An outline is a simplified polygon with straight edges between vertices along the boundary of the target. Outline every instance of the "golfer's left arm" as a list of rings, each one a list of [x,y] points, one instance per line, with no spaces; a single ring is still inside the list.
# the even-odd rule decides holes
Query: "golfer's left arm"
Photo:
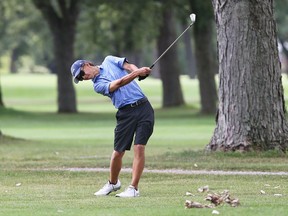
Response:
[[[139,68],[135,65],[130,63],[129,64],[126,60],[123,65],[123,68],[129,73],[130,73],[138,69]]]
[[[111,82],[109,88],[109,92],[111,93],[115,91],[119,88],[129,83],[139,76],[145,76],[150,74],[151,70],[149,67],[145,67],[139,68],[133,64],[125,63],[123,66],[124,69],[129,71],[130,73],[119,79],[115,80]]]

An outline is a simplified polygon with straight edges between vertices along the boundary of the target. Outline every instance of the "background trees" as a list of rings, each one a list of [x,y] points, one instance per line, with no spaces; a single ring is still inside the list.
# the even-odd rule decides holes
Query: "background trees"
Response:
[[[33,0],[33,2],[40,11],[47,22],[53,36],[54,58],[56,68],[58,88],[58,112],[76,112],[76,101],[75,92],[72,83],[71,78],[71,74],[69,74],[69,69],[74,59],[74,50],[75,30],[78,16],[79,12],[79,0],[70,0],[72,1],[65,0],[51,1]]]
[[[218,64],[216,61],[216,45],[213,40],[215,27],[214,21],[213,10],[212,5],[210,1],[196,0],[189,0],[191,11],[197,14],[197,21],[194,25],[195,49],[197,65],[198,67],[197,74],[199,81],[201,104],[201,113],[206,114],[215,114],[216,112],[217,94],[215,78],[215,75],[218,71]]]
[[[182,66],[180,66],[179,61],[177,54],[177,46],[174,45],[163,57],[159,62],[160,68],[160,76],[162,81],[163,95],[163,107],[168,107],[180,105],[184,104],[184,101],[182,93],[181,88],[179,77],[181,70]],[[158,50],[159,55],[164,52],[177,37],[175,30],[175,21],[173,15],[173,7],[170,6],[172,5],[166,4],[161,11],[161,18],[162,22],[160,26],[160,32],[157,40]]]
[[[140,66],[151,64],[155,59],[178,35],[189,20],[189,13],[197,13],[197,20],[192,29],[188,42],[180,40],[153,69],[153,74],[161,78],[163,85],[163,107],[179,106],[185,103],[183,99],[179,75],[187,71],[184,67],[189,67],[185,58],[187,50],[192,50],[196,55],[201,98],[201,113],[214,113],[217,97],[214,77],[217,66],[215,62],[216,58],[213,54],[215,47],[213,16],[210,2],[194,0],[165,1],[161,0],[149,0],[142,2],[131,0],[120,1],[84,0],[79,5],[79,0],[49,0],[45,1],[35,0],[28,0],[23,3],[19,0],[5,0],[0,2],[0,27],[1,34],[0,55],[8,56],[12,59],[9,71],[16,71],[23,70],[23,65],[27,65],[27,59],[23,60],[23,56],[28,57],[30,61],[28,70],[32,72],[40,71],[38,65],[44,65],[58,76],[58,112],[77,112],[76,97],[71,79],[70,66],[75,58],[86,58],[100,63],[106,54],[124,55]],[[271,49],[274,61],[277,57],[275,47],[262,47],[260,42],[247,45],[246,41],[237,45],[237,50],[242,57],[252,56],[251,51],[255,60],[249,69],[246,61],[240,62],[241,58],[235,63],[239,68],[234,68],[230,65],[222,65],[220,69],[220,88],[227,84],[229,89],[222,90],[220,103],[219,107],[223,106],[224,96],[231,92],[233,101],[229,99],[229,106],[219,110],[219,120],[222,114],[232,110],[241,103],[244,107],[253,104],[257,97],[271,96],[269,103],[273,103],[274,100],[284,104],[284,99],[273,98],[270,93],[264,91],[261,87],[267,85],[271,88],[276,88],[275,92],[282,95],[277,63],[270,61],[270,57],[263,55],[262,49],[269,54]],[[224,67],[232,67],[230,72],[241,71],[234,76],[239,76],[244,68],[254,73],[242,73],[244,77],[251,82],[252,90],[247,88],[240,99],[234,96],[244,87],[241,83],[224,82],[228,75],[224,72]],[[279,40],[284,44],[287,39],[287,28],[285,24],[287,17],[285,7],[287,0],[276,2],[276,18],[278,25]],[[264,15],[254,16],[245,13],[247,24],[252,24],[251,31],[265,39],[265,35],[258,26]],[[262,64],[261,59],[265,59],[273,65],[263,74],[270,79],[273,73],[271,83],[264,81],[258,82],[263,75],[255,74],[258,64]],[[238,8],[248,5],[247,1],[241,1],[233,5]],[[257,52],[249,50],[242,53],[243,47],[257,50]],[[223,64],[223,55],[229,55],[222,52],[219,56],[222,64]],[[228,33],[232,35],[233,26],[229,26]],[[253,119],[246,116],[247,121],[251,123]],[[222,9],[227,8],[228,3],[223,4]],[[250,11],[255,6],[247,7]],[[232,85],[235,90],[229,91]],[[226,131],[219,128],[222,134]],[[224,29],[218,30],[223,34]],[[242,42],[244,38],[237,38]],[[269,121],[276,116],[272,115]],[[277,113],[283,114],[278,109]],[[236,24],[242,24],[234,20]],[[235,52],[234,57],[239,54]],[[246,114],[241,112],[240,116]],[[214,139],[220,141],[219,137]],[[259,135],[260,139],[265,139]],[[274,124],[273,129],[277,128]],[[46,18],[47,22],[42,18]]]
[[[181,31],[182,26],[187,26],[191,9],[187,0],[176,1],[151,0],[143,2],[130,0],[120,1],[108,1],[98,0],[92,1],[86,0],[78,7],[68,9],[72,4],[78,4],[79,0],[64,0],[50,1],[27,0],[24,4],[19,0],[7,0],[0,3],[4,12],[1,22],[3,34],[1,36],[5,46],[2,50],[9,51],[11,58],[11,65],[9,71],[15,71],[24,70],[34,72],[43,71],[39,65],[44,66],[58,76],[58,112],[77,112],[76,97],[73,86],[69,80],[71,76],[69,70],[71,59],[80,58],[87,58],[99,63],[106,54],[126,55],[130,60],[140,66],[150,65],[158,56],[178,35]],[[183,99],[179,75],[185,73],[195,73],[191,67],[194,59],[191,58],[191,34],[186,34],[186,41],[180,40],[154,68],[152,76],[158,77],[161,69],[161,78],[163,85],[163,107],[170,106],[179,106],[185,103]],[[199,74],[199,78],[204,94],[201,93],[202,113],[215,113],[215,100],[216,90],[210,95],[213,83],[200,78],[211,72],[205,70]],[[171,10],[171,18],[174,24],[160,16],[164,10]],[[192,7],[192,11],[205,14],[207,9]],[[206,55],[203,61],[207,63],[210,55]],[[68,12],[75,15],[69,18],[66,13]],[[198,53],[204,49],[196,49],[199,56],[205,56]],[[200,39],[205,36],[202,30]],[[189,59],[185,59],[186,52]],[[28,57],[23,60],[23,55]],[[202,46],[207,42],[201,42]],[[199,20],[204,20],[204,16]],[[42,22],[45,17],[46,22]]]

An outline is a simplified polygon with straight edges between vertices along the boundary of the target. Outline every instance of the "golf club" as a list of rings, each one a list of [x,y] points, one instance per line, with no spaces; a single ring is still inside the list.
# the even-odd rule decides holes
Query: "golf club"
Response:
[[[166,53],[179,39],[194,23],[196,20],[196,15],[194,14],[190,14],[191,23],[190,24],[178,37],[179,38],[176,38],[168,48],[158,57],[150,67],[151,70],[154,66]],[[150,75],[145,75],[147,76],[139,76],[138,80],[140,81],[144,79]]]

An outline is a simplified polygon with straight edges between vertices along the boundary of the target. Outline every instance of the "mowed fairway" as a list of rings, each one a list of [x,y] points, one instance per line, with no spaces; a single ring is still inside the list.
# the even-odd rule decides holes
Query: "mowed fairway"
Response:
[[[287,215],[288,175],[222,175],[162,173],[144,173],[140,183],[140,189],[141,197],[134,199],[122,199],[114,197],[115,193],[105,197],[96,197],[92,194],[108,180],[108,172],[82,171],[67,171],[66,168],[108,168],[113,145],[113,136],[115,124],[115,110],[108,99],[93,92],[91,82],[82,83],[76,88],[79,114],[57,114],[57,102],[56,77],[52,75],[24,75],[1,75],[1,83],[4,101],[6,108],[0,110],[0,129],[6,136],[0,140],[0,215],[6,216],[47,215],[135,215],[139,216],[156,215],[211,215],[214,209],[184,209],[185,200],[192,200],[205,204],[209,204],[204,199],[208,193],[198,193],[197,188],[209,185],[210,191],[219,193],[226,189],[230,191],[231,196],[239,198],[241,205],[236,208],[225,205],[214,208],[222,215]],[[146,169],[170,170],[172,169],[193,170],[256,171],[275,172],[288,172],[288,157],[274,152],[241,154],[237,153],[218,153],[208,154],[203,151],[211,138],[215,125],[214,116],[205,117],[198,114],[199,110],[199,94],[197,81],[182,77],[181,81],[185,99],[187,106],[170,109],[161,109],[161,82],[150,78],[139,83],[155,108],[156,120],[154,133],[147,147],[146,156]],[[131,174],[126,172],[120,175],[123,189],[129,185]],[[123,162],[124,168],[130,168],[133,157],[133,152],[127,152]],[[284,77],[285,98],[288,94],[288,80]],[[190,192],[196,196],[185,196],[186,192]]]

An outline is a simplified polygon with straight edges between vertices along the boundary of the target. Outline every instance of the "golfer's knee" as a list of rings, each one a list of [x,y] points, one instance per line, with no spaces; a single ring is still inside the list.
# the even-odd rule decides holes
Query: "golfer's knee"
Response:
[[[139,156],[140,158],[140,156],[144,156],[145,152],[145,145],[134,145],[134,152],[135,156]]]
[[[122,159],[123,155],[124,157],[125,152],[119,152],[114,150],[114,151],[111,158],[113,160]]]

